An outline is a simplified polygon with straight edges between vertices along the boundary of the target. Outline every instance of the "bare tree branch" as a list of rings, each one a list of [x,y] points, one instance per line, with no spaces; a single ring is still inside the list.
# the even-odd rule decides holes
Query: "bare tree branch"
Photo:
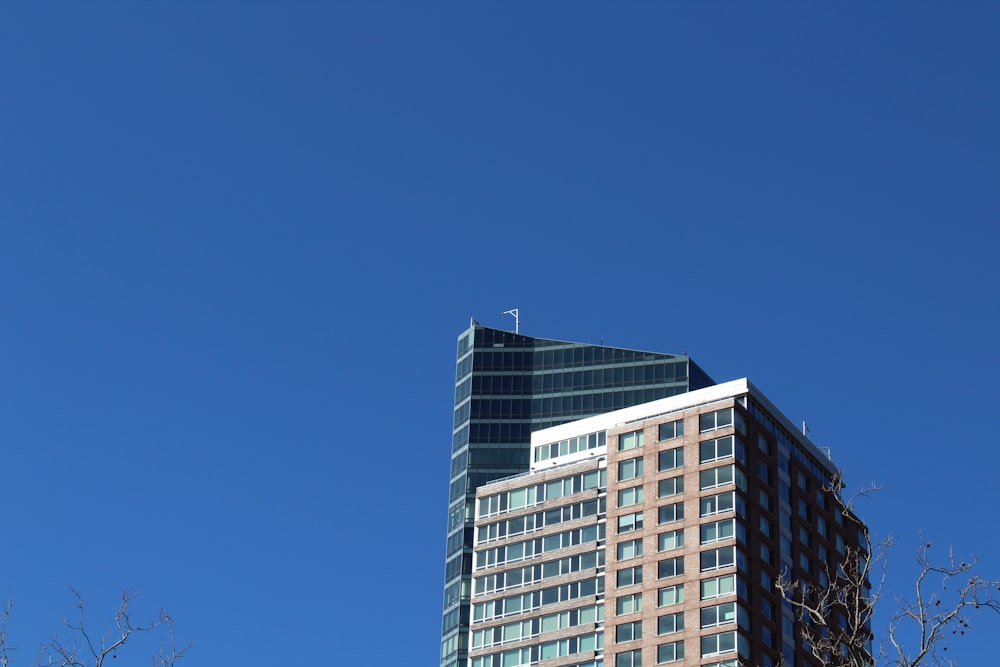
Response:
[[[168,642],[166,646],[161,642],[160,649],[157,655],[153,656],[153,663],[154,667],[174,667],[176,661],[180,659],[191,646],[190,642],[182,647],[178,648],[176,644],[172,618],[161,610],[161,620],[167,625]]]
[[[63,623],[71,632],[68,640],[55,636],[40,648],[38,655],[32,663],[32,667],[104,667],[107,658],[117,659],[118,652],[135,636],[164,628],[167,636],[165,644],[162,640],[158,651],[153,657],[153,667],[173,667],[190,647],[190,643],[180,647],[176,643],[174,633],[174,620],[162,609],[157,618],[147,623],[137,625],[132,619],[130,606],[136,598],[135,592],[126,591],[122,593],[120,603],[113,616],[113,624],[104,631],[99,640],[95,639],[85,620],[85,600],[78,591],[71,589],[75,597],[78,614],[75,623],[63,618]],[[13,605],[9,601],[6,607],[0,614],[0,667],[8,667],[14,661],[10,654],[14,651],[7,643],[7,623]]]
[[[0,667],[8,667],[12,659],[10,654],[14,649],[7,644],[7,637],[8,621],[13,605],[11,600],[7,600],[6,605],[0,613]]]
[[[921,664],[930,667],[945,667],[957,663],[946,655],[949,636],[962,636],[970,629],[972,619],[985,610],[1000,614],[1000,599],[997,594],[1000,581],[987,579],[975,572],[978,562],[976,558],[960,559],[951,548],[941,564],[936,564],[930,557],[931,542],[921,537],[921,543],[917,550],[916,559],[920,570],[912,599],[896,597],[896,610],[889,622],[886,665],[890,667],[914,667]],[[908,631],[916,631],[919,641],[913,651],[907,651],[897,637]]]
[[[929,553],[932,544],[922,537],[916,556],[919,569],[913,598],[893,596],[896,606],[878,652],[873,652],[871,624],[875,606],[883,599],[889,552],[895,541],[891,537],[872,542],[867,526],[857,518],[853,508],[857,500],[871,495],[881,487],[873,483],[845,501],[841,494],[842,480],[835,477],[827,490],[832,491],[846,522],[858,530],[858,547],[846,546],[826,568],[826,585],[821,587],[806,581],[793,581],[787,572],[782,573],[775,586],[797,612],[800,622],[800,634],[815,659],[824,667],[870,667],[878,662],[886,667],[952,667],[956,663],[946,656],[948,637],[964,635],[973,617],[981,611],[1000,612],[1000,581],[987,579],[975,572],[977,559],[962,560],[950,549],[943,564],[934,563]],[[904,646],[903,637],[912,634],[919,638],[912,652]]]

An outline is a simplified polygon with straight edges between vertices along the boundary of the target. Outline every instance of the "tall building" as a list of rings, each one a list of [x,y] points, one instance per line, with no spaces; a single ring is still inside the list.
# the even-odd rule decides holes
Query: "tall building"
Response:
[[[484,327],[474,322],[458,339],[455,399],[447,531],[441,654],[441,667],[467,667],[475,497],[476,489],[489,481],[529,471],[531,432],[576,420],[713,385],[713,381],[688,357],[537,338]]]
[[[742,665],[804,667],[816,664],[799,632],[801,619],[773,586],[780,573],[804,587],[825,588],[858,553],[860,523],[842,512],[832,489],[840,475],[828,457],[796,429],[753,384],[745,378],[538,431],[532,435],[531,472],[482,485],[477,491],[469,667],[636,667],[675,664],[721,667]],[[837,610],[835,600],[828,609],[834,627],[845,629],[849,618]]]

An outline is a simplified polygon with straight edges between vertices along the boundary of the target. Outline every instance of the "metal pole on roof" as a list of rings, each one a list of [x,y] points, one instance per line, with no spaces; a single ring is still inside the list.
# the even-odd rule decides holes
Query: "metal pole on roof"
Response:
[[[511,315],[515,317],[515,333],[519,333],[519,309],[515,308],[503,312],[500,316],[507,315]]]

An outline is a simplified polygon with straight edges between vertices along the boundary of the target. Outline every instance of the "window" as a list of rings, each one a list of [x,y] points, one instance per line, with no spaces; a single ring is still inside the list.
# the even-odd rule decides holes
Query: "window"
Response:
[[[673,530],[658,535],[658,552],[666,551],[681,548],[684,544],[684,533],[683,529]]]
[[[701,653],[702,657],[721,654],[735,651],[736,647],[736,632],[727,632],[718,634],[705,636],[701,638]]]
[[[541,591],[540,602],[542,606],[559,602],[597,594],[603,591],[604,576],[597,578],[546,588]],[[523,597],[524,605],[522,609],[526,610],[539,606],[538,594],[527,593]],[[520,611],[520,606],[517,610],[505,609],[505,612]],[[505,603],[511,599],[506,597]],[[597,589],[600,584],[600,590]]]
[[[807,547],[812,547],[812,540],[811,535],[808,529],[804,526],[799,525],[798,529],[799,541]]]
[[[772,499],[764,489],[759,490],[759,500],[761,507],[769,512],[773,513],[773,503]]]
[[[624,533],[643,529],[643,512],[638,512],[630,514],[622,515],[618,517],[618,533]]]
[[[684,631],[684,616],[683,612],[679,612],[658,617],[657,622],[657,634],[660,635]]]
[[[797,504],[799,516],[808,521],[809,521],[811,517],[810,508],[808,503],[809,502],[802,498],[797,498]]]
[[[535,449],[535,461],[540,462],[556,457],[605,446],[606,442],[606,432],[603,431],[544,445]],[[500,380],[498,376],[493,380]]]
[[[508,506],[511,510],[523,508],[527,505],[527,496],[528,488],[522,488],[510,491],[509,494]],[[532,491],[536,491],[536,487],[532,487]]]
[[[729,465],[700,471],[700,489],[703,490],[714,488],[735,482],[738,488],[746,491],[746,478],[744,472],[733,465]]]
[[[662,498],[680,494],[684,492],[683,477],[672,477],[674,478],[663,479],[658,482],[658,497]]]
[[[531,652],[539,659],[544,661],[559,657],[571,655],[581,652],[594,651],[598,645],[598,637],[594,633],[582,636],[562,639],[543,643],[536,649],[532,648]],[[504,660],[502,664],[506,667],[508,665],[506,658],[511,652],[502,653]],[[515,651],[523,652],[523,649],[515,649]],[[497,663],[486,662],[487,665]],[[521,662],[522,665],[530,663]],[[471,662],[475,664],[475,659]]]
[[[807,476],[803,471],[799,470],[797,473],[797,483],[800,488],[808,492],[810,489],[810,482]]]
[[[618,462],[618,481],[625,481],[642,476],[643,472],[643,458],[639,457]]]
[[[775,619],[775,608],[773,604],[765,598],[761,598],[761,612],[764,617],[772,621],[776,620]]]
[[[727,512],[735,508],[740,516],[746,516],[746,504],[744,500],[733,491],[730,491],[700,498],[700,516],[705,517]]]
[[[701,572],[732,566],[736,563],[736,550],[735,546],[730,546],[701,552],[700,557]]]
[[[622,587],[642,583],[642,566],[636,566],[618,570],[616,574],[616,582],[618,587]]]
[[[717,410],[714,412],[708,412],[698,416],[698,430],[704,433],[728,426],[733,426],[733,408],[727,408],[724,410]]]
[[[721,541],[733,538],[736,533],[736,523],[735,519],[728,519],[704,524],[700,526],[700,543],[704,545],[714,542]]]
[[[701,628],[706,628],[735,623],[737,619],[737,606],[735,602],[730,602],[702,608],[700,611],[700,616]]]
[[[618,507],[624,507],[640,503],[643,499],[643,486],[637,486],[619,490],[618,496]]]
[[[711,635],[701,637],[701,655],[704,657],[728,653],[738,651],[740,655],[745,656],[749,655],[749,641],[744,637],[739,635],[734,631]]]
[[[640,447],[643,445],[643,431],[636,431],[629,433],[619,435],[619,451],[624,451]]]
[[[773,539],[773,525],[771,521],[762,515],[759,519],[759,524],[760,532],[765,536]]]
[[[606,471],[594,471],[583,474],[551,481],[538,485],[533,494],[530,486],[527,490],[527,505],[531,505],[587,490],[593,488],[597,488],[604,485],[605,481]],[[507,494],[499,494],[499,506],[495,507],[492,499],[498,496],[491,496],[487,514],[492,514],[507,509],[505,502]],[[480,505],[480,514],[483,515],[484,506]]]
[[[799,553],[799,564],[802,569],[806,572],[812,574],[812,563],[808,555],[804,553]]]
[[[743,551],[734,547],[721,547],[719,548],[701,552],[701,571],[704,572],[734,565],[744,571],[749,570],[749,563],[746,556]]]
[[[700,463],[706,463],[735,456],[739,461],[745,461],[745,450],[741,441],[732,436],[726,436],[726,437],[700,442]]]
[[[665,644],[661,644],[657,646],[657,664],[661,664],[679,661],[684,659],[684,641],[677,641]]]
[[[820,535],[828,539],[829,537],[828,525],[825,519],[821,516],[817,516],[817,529]]]
[[[642,593],[635,593],[629,595],[621,596],[616,599],[616,614],[621,615],[641,611],[642,607]]]
[[[671,439],[683,436],[683,421],[681,420],[675,421],[659,425],[658,437],[660,441]]]
[[[771,446],[769,440],[762,434],[758,434],[758,445],[761,451],[770,456],[771,450]]]
[[[642,621],[635,622],[620,624],[616,626],[615,639],[616,643],[622,643],[642,639]]]
[[[678,584],[658,589],[658,606],[662,607],[676,604],[680,604],[684,602],[684,584]]]
[[[683,448],[672,449],[658,452],[658,471],[662,472],[684,466],[683,455]]]
[[[759,477],[765,484],[769,486],[773,485],[773,478],[771,469],[766,461],[760,460],[758,463],[758,471]]]
[[[774,557],[772,549],[768,546],[762,542],[760,545],[760,554],[761,560],[769,565],[774,566]]]
[[[519,649],[514,649],[505,651],[501,654],[496,654],[480,657],[470,660],[470,667],[486,667],[487,665],[500,664],[499,662],[494,663],[492,660],[494,656],[502,655],[502,663],[503,667],[516,667],[531,664],[531,648],[526,647]]]
[[[617,558],[619,561],[641,556],[643,552],[642,545],[643,541],[640,537],[639,539],[631,540],[618,543],[617,548]]]
[[[658,561],[657,574],[660,579],[669,577],[682,575],[684,572],[684,563],[683,556]]]
[[[731,574],[722,576],[705,579],[700,582],[700,591],[701,599],[704,600],[723,596],[731,594],[735,592],[736,582],[736,576]]]
[[[521,639],[525,639],[538,634],[537,627],[533,633],[530,621],[516,621],[512,623],[508,623],[502,626],[502,635],[499,641],[504,642],[515,641]],[[494,641],[497,639],[494,636]]]
[[[641,649],[634,650],[617,653],[615,657],[615,667],[642,667],[641,656]]]
[[[658,510],[658,523],[663,524],[682,520],[684,515],[683,511],[684,507],[682,502],[659,507]]]

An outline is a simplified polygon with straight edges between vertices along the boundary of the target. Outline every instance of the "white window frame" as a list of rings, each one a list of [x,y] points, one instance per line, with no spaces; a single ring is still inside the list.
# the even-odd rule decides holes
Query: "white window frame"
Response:
[[[699,594],[700,600],[704,601],[737,594],[737,578],[735,573],[701,579],[699,583]],[[717,592],[711,595],[706,595],[704,591],[705,585],[711,582]],[[723,583],[731,586],[731,590],[720,592]]]
[[[641,503],[644,497],[643,486],[641,485],[618,490],[618,508],[627,507]]]
[[[640,612],[642,611],[642,593],[638,592],[616,597],[616,615],[625,615]],[[621,610],[625,607],[628,607],[628,610]]]
[[[657,539],[657,546],[658,552],[665,552],[683,548],[684,544],[684,528],[668,531],[658,534]]]
[[[659,588],[657,592],[657,608],[666,607],[685,603],[685,584],[681,583]],[[672,596],[673,602],[662,602],[663,598],[668,595]]]

